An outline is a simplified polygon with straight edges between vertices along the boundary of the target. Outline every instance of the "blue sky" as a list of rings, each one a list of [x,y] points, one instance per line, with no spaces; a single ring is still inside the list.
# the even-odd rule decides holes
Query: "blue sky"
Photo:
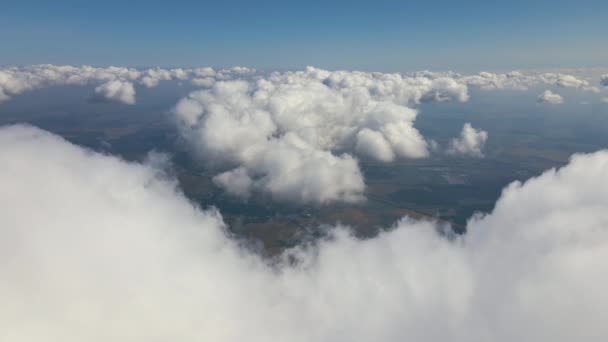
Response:
[[[43,63],[146,66],[221,66],[244,65],[263,69],[294,68],[311,65],[333,69],[356,69],[386,71],[403,71],[424,69],[465,71],[565,67],[584,67],[605,66],[608,59],[608,1],[325,1],[290,2],[284,1],[67,1],[0,1],[0,65]]]

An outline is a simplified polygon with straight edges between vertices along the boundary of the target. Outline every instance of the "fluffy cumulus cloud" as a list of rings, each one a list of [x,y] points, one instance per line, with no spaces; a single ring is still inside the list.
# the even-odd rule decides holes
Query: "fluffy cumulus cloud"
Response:
[[[486,90],[503,89],[514,89],[525,90],[536,82],[535,78],[514,70],[513,72],[503,74],[486,72],[482,72],[477,75],[465,76],[461,77],[461,80],[468,85]]]
[[[483,130],[478,130],[472,127],[470,123],[465,123],[462,130],[459,138],[451,140],[447,153],[454,155],[466,155],[476,157],[483,157],[483,149],[488,138],[488,133]]]
[[[207,67],[193,69],[191,73],[192,75],[191,84],[197,87],[205,88],[209,88],[214,85],[216,81],[224,81],[236,79],[250,78],[256,75],[257,70],[245,67],[238,66],[227,69],[214,70],[213,68]]]
[[[579,79],[574,76],[570,75],[558,75],[555,80],[555,84],[561,87],[570,88],[580,88],[589,86],[589,82],[584,80]]]
[[[389,142],[385,139],[384,135],[371,129],[364,128],[358,132],[356,138],[356,152],[360,155],[386,162],[394,161],[395,156],[393,150]]]
[[[177,104],[174,111],[180,132],[192,145],[198,156],[224,169],[214,180],[216,184],[224,188],[230,193],[244,197],[257,190],[272,194],[276,198],[311,203],[338,201],[354,202],[362,199],[364,183],[357,161],[353,155],[389,163],[396,158],[420,158],[429,155],[428,143],[413,125],[418,112],[409,106],[425,101],[467,101],[467,87],[447,78],[430,79],[422,77],[408,78],[400,75],[341,71],[333,72],[309,67],[305,71],[273,73],[268,76],[215,82],[211,88],[194,92]],[[212,74],[212,70],[205,70],[206,75]]]
[[[293,248],[271,265],[227,239],[220,213],[200,210],[182,195],[173,179],[152,166],[128,163],[113,157],[85,151],[43,131],[19,126],[0,129],[0,180],[3,185],[0,197],[0,294],[2,298],[0,339],[4,341],[286,341],[530,341],[605,341],[608,331],[604,318],[608,315],[608,232],[607,151],[575,156],[567,167],[549,171],[524,183],[516,182],[505,188],[492,213],[470,219],[465,236],[451,236],[435,223],[402,219],[393,229],[368,240],[357,240],[344,228],[336,228],[331,237],[316,244]]]
[[[95,90],[96,97],[102,100],[104,100],[124,103],[127,104],[135,104],[135,91],[134,87],[132,83],[127,81],[113,80],[102,84],[96,87]]]
[[[562,96],[549,90],[546,90],[536,98],[538,103],[557,104],[561,104],[564,102]]]
[[[171,80],[173,74],[168,70],[163,69],[159,68],[149,69],[144,71],[140,79],[139,78],[139,83],[148,88],[156,87],[159,83],[161,81]]]

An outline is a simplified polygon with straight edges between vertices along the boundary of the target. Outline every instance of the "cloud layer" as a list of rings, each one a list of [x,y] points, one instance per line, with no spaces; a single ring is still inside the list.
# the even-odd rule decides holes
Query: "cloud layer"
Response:
[[[104,68],[89,66],[61,66],[44,64],[22,67],[12,67],[0,68],[0,103],[8,100],[13,96],[29,91],[45,87],[59,85],[99,85],[96,90],[96,95],[101,95],[103,99],[121,102],[127,104],[135,104],[135,90],[132,83],[136,83],[149,88],[157,86],[160,81],[179,80],[187,80],[202,74],[212,78],[211,86],[216,79],[229,79],[240,76],[249,75],[256,71],[243,67],[236,67],[229,69],[221,69],[216,71],[211,68],[185,69],[179,68],[169,69],[157,68],[139,69],[113,66]],[[110,96],[103,97],[106,93]]]
[[[116,158],[85,151],[41,130],[17,126],[0,129],[0,180],[4,186],[0,196],[0,293],[1,340],[11,341],[201,341],[385,341],[406,340],[429,341],[604,341],[608,333],[604,318],[608,313],[608,265],[604,262],[608,256],[608,182],[608,151],[575,156],[567,167],[549,171],[524,183],[513,183],[505,189],[492,214],[471,219],[466,236],[458,237],[437,233],[443,228],[430,222],[402,219],[393,229],[369,240],[357,240],[344,228],[337,228],[331,238],[310,246],[302,246],[286,252],[284,261],[269,265],[227,239],[219,213],[200,210],[183,197],[174,180],[151,166],[127,163]]]
[[[557,72],[512,71],[508,73],[498,73],[482,72],[477,75],[468,76],[456,75],[452,76],[465,84],[486,90],[505,89],[526,90],[532,87],[546,85],[556,86],[564,88],[574,88],[595,93],[599,92],[599,88],[592,86],[589,80],[579,78],[574,75]]]
[[[390,73],[375,73],[339,71],[331,72],[308,67],[307,72],[313,72],[319,77],[328,76],[326,81],[333,86],[344,87],[361,86],[379,95],[387,95],[403,105],[406,101],[413,103],[432,100],[441,101],[457,99],[461,101],[468,99],[467,87],[473,87],[485,90],[506,89],[526,90],[532,87],[543,85],[579,89],[584,91],[599,92],[599,88],[591,85],[590,76],[581,76],[581,70],[566,70],[551,72],[525,71],[513,71],[506,73],[481,72],[473,75],[464,75],[453,72],[436,72],[424,71],[404,74]],[[111,81],[129,82],[146,87],[155,87],[162,81],[176,80],[183,81],[189,80],[193,86],[204,88],[212,87],[215,82],[239,79],[250,79],[264,75],[253,69],[238,66],[233,68],[215,69],[208,67],[167,69],[158,67],[140,69],[114,66],[106,67],[55,65],[45,64],[21,67],[8,67],[0,68],[0,102],[8,100],[13,96],[31,90],[54,85],[74,85],[99,84]],[[607,75],[600,75],[600,85],[606,85]]]

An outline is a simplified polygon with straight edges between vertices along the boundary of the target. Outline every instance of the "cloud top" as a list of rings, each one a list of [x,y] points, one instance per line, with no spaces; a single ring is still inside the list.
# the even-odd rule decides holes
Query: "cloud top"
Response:
[[[0,290],[3,300],[0,316],[4,324],[0,337],[8,341],[149,341],[153,340],[212,341],[383,341],[406,340],[431,341],[603,341],[608,334],[603,318],[608,314],[608,298],[604,295],[608,280],[607,191],[608,151],[575,156],[567,167],[549,171],[524,183],[516,182],[505,188],[492,213],[470,219],[467,234],[458,238],[440,233],[441,225],[405,219],[373,239],[357,240],[344,228],[336,228],[331,237],[316,244],[296,247],[271,266],[227,239],[221,217],[216,211],[201,211],[185,198],[172,179],[150,165],[135,164],[84,150],[46,132],[27,127],[0,128],[0,159],[6,162],[0,172],[3,190],[0,194]]]

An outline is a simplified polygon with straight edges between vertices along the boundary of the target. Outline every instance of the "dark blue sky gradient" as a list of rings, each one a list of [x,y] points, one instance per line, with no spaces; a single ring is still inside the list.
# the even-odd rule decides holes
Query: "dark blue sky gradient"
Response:
[[[468,71],[533,68],[606,66],[608,59],[608,1],[322,1],[293,2],[281,1],[82,1],[6,1],[0,1],[0,65],[41,63],[148,66],[222,66],[243,65],[266,69],[294,68],[311,65],[334,69],[357,69],[387,71],[403,71],[424,69]]]

